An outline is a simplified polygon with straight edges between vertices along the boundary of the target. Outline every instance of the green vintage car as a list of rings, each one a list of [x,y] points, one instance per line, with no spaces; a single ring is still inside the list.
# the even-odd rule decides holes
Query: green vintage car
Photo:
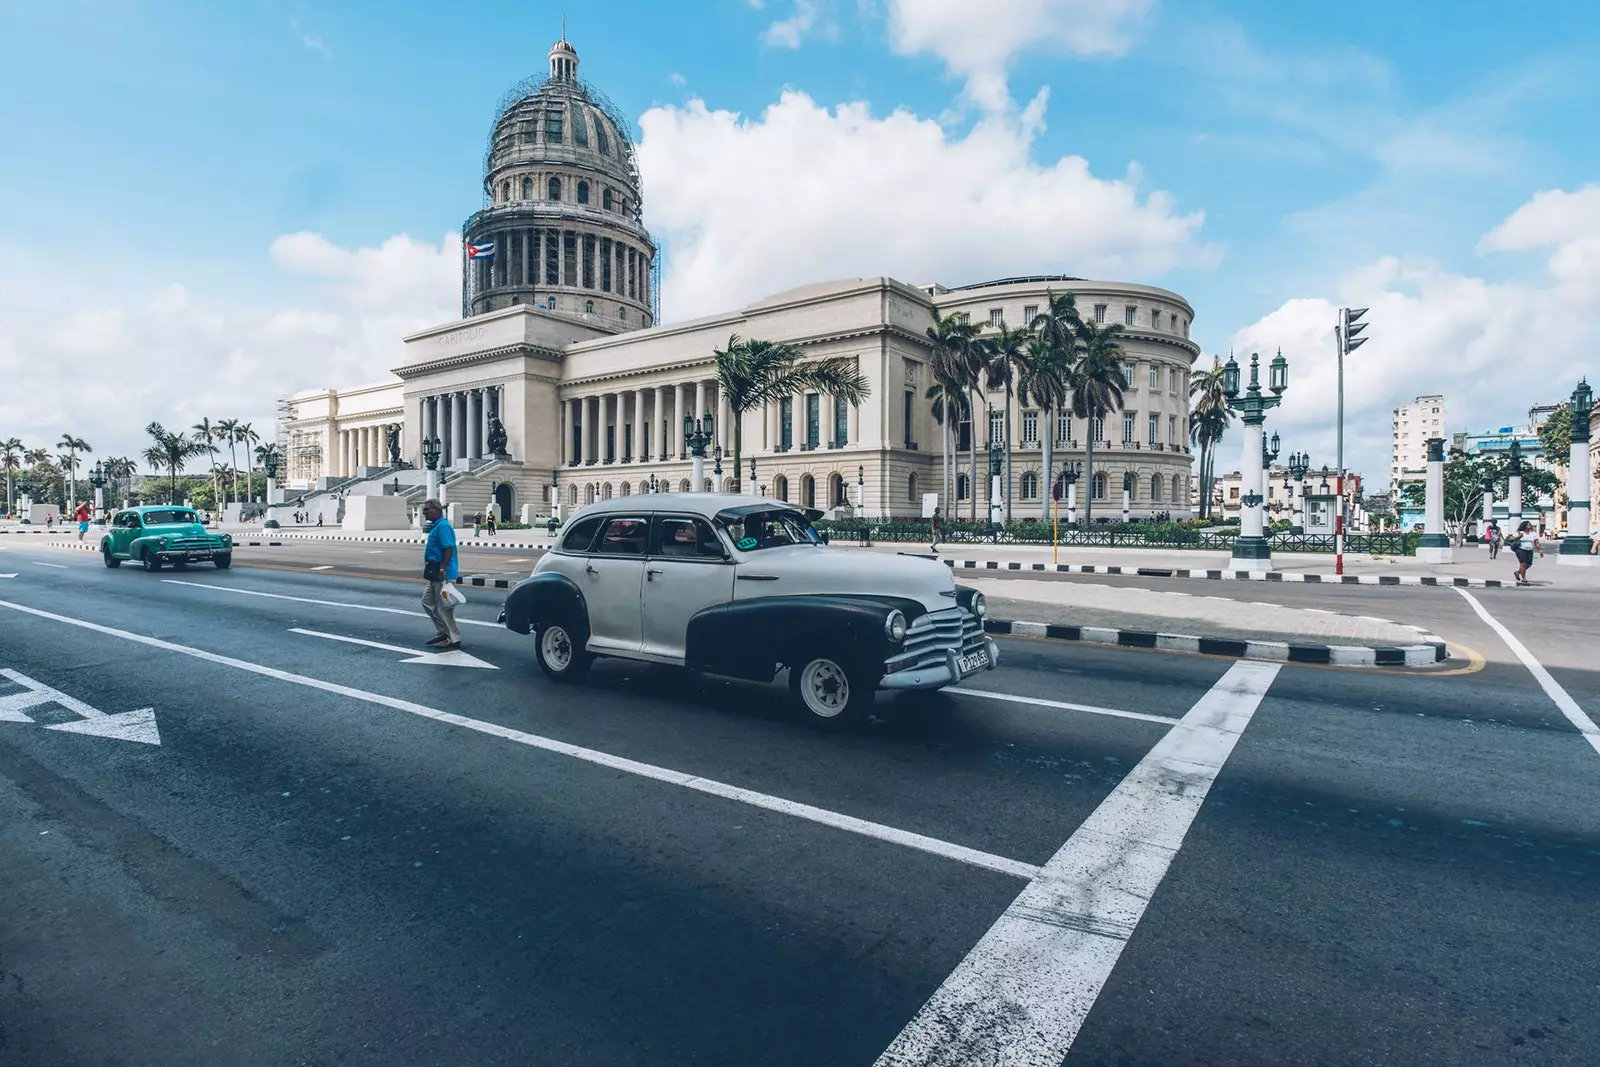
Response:
[[[158,505],[131,508],[119,511],[112,519],[107,532],[101,539],[101,554],[107,568],[118,568],[124,560],[140,562],[147,571],[157,571],[167,564],[180,569],[192,562],[211,561],[219,570],[231,566],[233,543],[228,533],[212,534],[205,529],[195,511],[183,506]]]

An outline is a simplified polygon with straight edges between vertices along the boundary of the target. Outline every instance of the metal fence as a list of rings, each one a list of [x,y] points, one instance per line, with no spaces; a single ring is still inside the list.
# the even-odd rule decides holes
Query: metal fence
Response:
[[[1168,523],[1112,524],[1101,527],[1061,527],[1052,542],[1052,527],[1046,523],[1015,522],[996,532],[983,523],[942,523],[939,542],[949,544],[1058,545],[1068,547],[1231,550],[1238,535],[1236,531],[1210,531]],[[814,526],[835,541],[929,544],[932,529],[928,521],[895,520],[873,521],[849,520],[821,520]],[[1414,555],[1420,534],[1395,533],[1347,534],[1345,550],[1349,554]],[[1333,535],[1296,535],[1282,532],[1271,535],[1272,548],[1283,552],[1332,554],[1335,550]]]

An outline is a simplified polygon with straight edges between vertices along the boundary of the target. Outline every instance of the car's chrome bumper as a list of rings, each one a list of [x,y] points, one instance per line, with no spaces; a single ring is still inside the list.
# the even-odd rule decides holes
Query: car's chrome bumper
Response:
[[[992,638],[984,638],[982,646],[988,657],[988,665],[962,675],[959,664],[962,654],[954,648],[947,649],[942,663],[903,670],[887,674],[878,683],[879,689],[898,690],[916,690],[935,689],[954,684],[966,677],[984,670],[993,670],[998,664],[998,647]]]

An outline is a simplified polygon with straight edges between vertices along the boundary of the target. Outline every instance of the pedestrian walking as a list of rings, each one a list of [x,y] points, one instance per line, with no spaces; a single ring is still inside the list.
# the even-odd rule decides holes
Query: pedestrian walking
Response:
[[[936,506],[931,517],[930,527],[931,531],[930,552],[937,552],[937,547],[941,538],[941,515],[940,508]]]
[[[1494,561],[1498,556],[1503,540],[1503,534],[1495,521],[1491,520],[1485,531],[1484,537],[1489,549],[1489,558]]]
[[[88,530],[91,516],[90,509],[86,503],[79,501],[74,517],[78,524],[78,541],[83,541]]]
[[[482,525],[482,514],[475,512],[472,517],[474,529],[474,538],[479,538]]]
[[[454,606],[445,596],[444,585],[459,578],[455,531],[444,514],[443,507],[437,499],[429,499],[422,504],[422,515],[431,525],[427,537],[424,554],[424,577],[427,583],[421,604],[439,632],[426,644],[446,651],[460,649],[461,637]]]
[[[497,523],[494,511],[492,509],[486,516],[486,529],[489,536],[496,536],[497,532]]]
[[[1527,572],[1533,561],[1535,551],[1541,559],[1544,554],[1540,539],[1532,521],[1524,521],[1513,536],[1507,542],[1519,562],[1514,574],[1517,584],[1522,585],[1530,584],[1527,578]]]
[[[315,526],[319,528],[323,527],[323,514],[319,509]]]
[[[47,513],[47,533],[53,532],[53,530],[55,519],[53,513]]]

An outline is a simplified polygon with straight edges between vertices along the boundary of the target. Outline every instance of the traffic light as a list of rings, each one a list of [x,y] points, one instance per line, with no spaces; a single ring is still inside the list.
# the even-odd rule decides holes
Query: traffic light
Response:
[[[1342,344],[1346,353],[1351,352],[1366,342],[1368,338],[1358,336],[1366,329],[1367,324],[1360,321],[1369,308],[1342,308],[1340,312],[1339,327]]]

